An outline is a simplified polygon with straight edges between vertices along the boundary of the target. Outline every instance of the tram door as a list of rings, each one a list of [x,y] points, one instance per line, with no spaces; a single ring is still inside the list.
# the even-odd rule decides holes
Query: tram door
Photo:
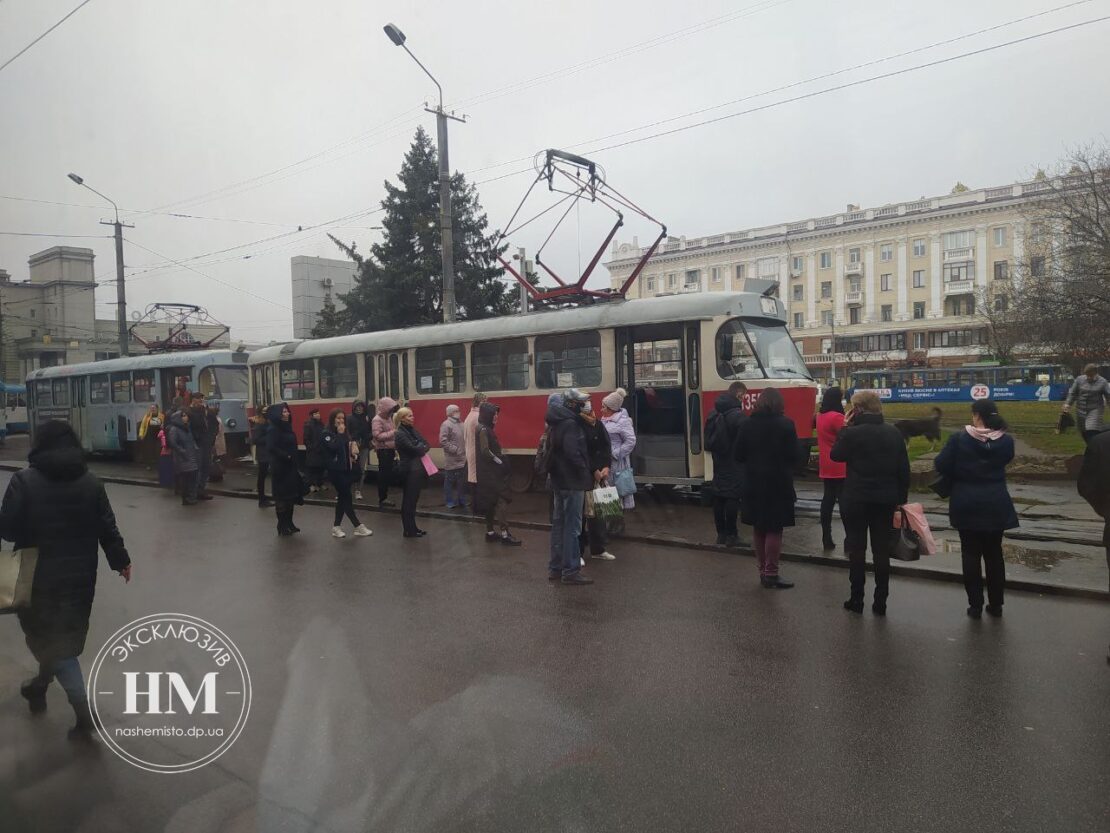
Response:
[[[87,387],[88,377],[75,377],[70,380],[70,423],[80,439],[83,449],[90,453],[93,449],[90,433],[87,405]]]
[[[618,367],[621,385],[630,393],[625,405],[635,426],[637,442],[631,458],[635,475],[662,478],[684,478],[690,476],[685,368],[684,325],[667,323],[626,328],[617,331]],[[700,445],[700,424],[694,427],[698,431]]]
[[[373,357],[376,364],[377,390],[379,397],[387,396],[400,403],[407,402],[409,389],[408,380],[408,355],[406,351],[377,354]]]

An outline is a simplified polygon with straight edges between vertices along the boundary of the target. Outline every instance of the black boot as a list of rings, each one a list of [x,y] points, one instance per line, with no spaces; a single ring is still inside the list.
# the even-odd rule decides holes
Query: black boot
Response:
[[[277,512],[277,531],[279,536],[284,537],[291,535],[292,531],[290,527],[290,521],[289,516],[291,513],[283,511],[284,512]]]
[[[46,694],[49,682],[43,683],[40,677],[35,677],[26,681],[21,685],[20,690],[21,695],[28,701],[30,712],[34,714],[44,713],[47,707]]]
[[[827,551],[836,550],[836,545],[832,537],[830,528],[825,528],[822,535],[823,545],[823,549]]]
[[[716,537],[715,544],[717,546],[726,546],[726,535],[722,533],[718,533]]]
[[[864,561],[862,557],[857,560],[851,560],[849,567],[849,573],[851,590],[850,599],[844,602],[844,609],[857,613],[863,613],[866,576],[866,570]]]
[[[76,719],[75,725],[68,731],[68,736],[71,741],[77,742],[88,743],[94,740],[96,732],[96,726],[87,698],[79,701],[70,701],[74,711]]]
[[[294,510],[290,509],[287,513],[287,521],[288,527],[291,533],[299,533],[301,530],[293,523]]]

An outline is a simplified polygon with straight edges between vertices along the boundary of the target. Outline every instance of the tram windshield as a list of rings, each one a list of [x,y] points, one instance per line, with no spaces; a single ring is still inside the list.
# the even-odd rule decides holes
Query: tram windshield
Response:
[[[767,320],[731,319],[723,324],[718,331],[716,338],[717,369],[721,378],[729,381],[768,378],[812,378],[801,357],[784,323]]]
[[[221,399],[246,399],[248,395],[248,368],[241,366],[214,366],[207,368],[203,376],[215,379],[215,391],[205,391],[207,395],[217,396]],[[207,387],[203,384],[204,380],[202,377],[202,388]]]

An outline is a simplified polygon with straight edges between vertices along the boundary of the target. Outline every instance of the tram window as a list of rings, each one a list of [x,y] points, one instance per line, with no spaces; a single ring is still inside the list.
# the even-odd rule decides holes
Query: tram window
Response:
[[[389,395],[396,399],[400,393],[400,381],[399,358],[397,354],[391,354],[389,357]]]
[[[90,398],[89,400],[91,404],[103,404],[109,402],[110,394],[110,384],[107,374],[101,374],[90,377]]]
[[[677,339],[664,339],[655,341],[637,341],[633,346],[634,377],[637,387],[652,387],[657,388],[682,386],[682,368],[681,341]]]
[[[52,405],[52,398],[51,393],[52,387],[50,381],[40,381],[35,383],[34,396],[34,402],[36,407],[48,407]]]
[[[129,403],[131,400],[131,383],[130,374],[125,371],[123,372],[116,372],[111,374],[111,401],[114,403]]]
[[[358,396],[357,375],[357,358],[353,355],[331,357],[319,359],[320,389],[320,398],[337,398],[352,399]]]
[[[423,394],[457,393],[465,388],[465,347],[461,344],[417,348],[415,360],[417,391]]]
[[[724,379],[775,378],[811,378],[794,342],[790,337],[784,323],[770,320],[747,319],[742,323],[737,319],[732,319],[721,326],[716,337],[718,371]],[[754,366],[752,351],[759,364]],[[751,345],[746,350],[745,342]]]
[[[699,368],[700,348],[699,339],[700,325],[687,326],[687,383],[690,389],[697,389],[700,385],[700,372]]]
[[[403,399],[407,402],[409,399],[409,355],[407,351],[402,354],[402,377]]]
[[[472,383],[476,391],[526,390],[529,384],[529,362],[528,345],[526,337],[476,343],[472,346]]]
[[[248,392],[248,373],[247,368],[239,366],[214,366],[210,368],[210,372],[215,381],[215,395],[221,399],[246,399]]]
[[[721,326],[716,335],[717,373],[725,381],[763,378],[763,374],[738,320],[732,319]]]
[[[256,408],[262,408],[271,404],[272,391],[268,376],[269,366],[255,368],[253,375],[253,403]]]
[[[197,383],[198,391],[207,398],[218,398],[218,387],[213,367],[206,367],[199,371]]]
[[[68,385],[65,379],[59,379],[52,382],[53,394],[53,404],[57,406],[67,407],[69,403],[68,392]]]
[[[148,403],[154,401],[154,371],[134,371],[132,376],[133,396],[135,402]]]
[[[546,389],[576,387],[588,387],[600,385],[602,376],[600,334],[596,331],[537,337],[535,343],[536,365],[536,382],[538,387]]]
[[[315,369],[313,360],[302,360],[281,363],[281,380],[282,398],[286,400],[303,400],[315,398]]]
[[[375,383],[374,360],[372,356],[368,354],[364,356],[365,380],[364,378],[365,390],[365,394],[367,401],[372,402],[376,399]]]

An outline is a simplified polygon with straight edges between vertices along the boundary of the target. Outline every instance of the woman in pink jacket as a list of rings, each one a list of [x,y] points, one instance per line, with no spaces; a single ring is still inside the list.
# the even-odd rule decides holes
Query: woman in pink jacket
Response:
[[[831,530],[833,507],[839,500],[846,474],[846,464],[833,461],[830,457],[830,451],[845,422],[842,389],[834,386],[827,389],[823,396],[816,422],[816,426],[819,454],[819,474],[824,486],[824,491],[820,506],[820,520],[823,538],[823,549],[832,551],[836,547]]]
[[[378,458],[378,467],[377,482],[380,507],[392,507],[397,505],[387,499],[389,485],[393,480],[396,460],[395,439],[396,430],[391,417],[399,408],[398,402],[389,397],[383,397],[377,401],[376,412],[371,424],[371,439]]]

